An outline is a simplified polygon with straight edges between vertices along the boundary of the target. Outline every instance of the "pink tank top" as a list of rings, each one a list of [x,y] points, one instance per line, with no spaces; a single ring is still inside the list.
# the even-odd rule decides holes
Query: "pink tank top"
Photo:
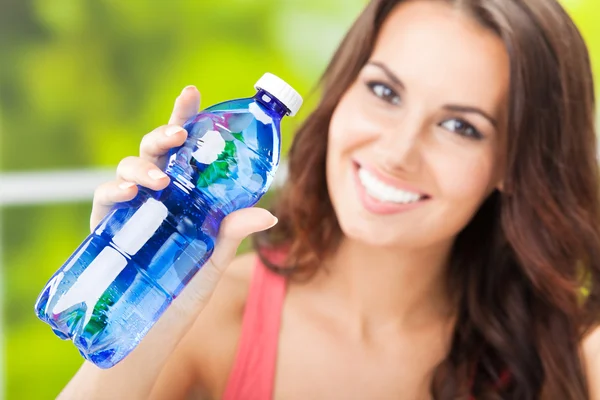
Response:
[[[285,278],[272,272],[258,258],[251,282],[245,308],[239,342],[234,364],[225,389],[223,400],[272,400],[273,393],[282,308],[286,292],[286,282]],[[510,380],[510,375],[506,370],[501,376],[497,387],[505,386]],[[470,395],[470,400],[475,400],[475,396]]]
[[[251,282],[245,308],[236,358],[222,400],[271,400],[273,396],[273,391],[280,325],[282,308],[285,297],[286,287],[286,281],[284,277],[274,273],[257,260],[255,270]]]

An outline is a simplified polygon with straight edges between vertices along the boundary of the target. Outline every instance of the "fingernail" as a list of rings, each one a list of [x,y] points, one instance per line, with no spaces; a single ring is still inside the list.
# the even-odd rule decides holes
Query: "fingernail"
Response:
[[[171,136],[182,130],[183,130],[183,128],[179,126],[169,126],[165,131],[165,135],[167,136]]]
[[[195,89],[197,88],[193,85],[189,85],[185,87],[184,88],[181,93],[182,94],[187,91],[191,89]]]
[[[270,228],[274,226],[278,223],[278,218],[274,216],[273,217],[273,221],[271,225],[268,227]]]
[[[136,184],[133,182],[132,182],[125,181],[120,184],[119,183],[119,188],[123,190],[130,188]]]
[[[166,174],[159,170],[153,170],[155,169],[148,171],[148,174],[151,178],[156,180],[161,179],[168,176]]]

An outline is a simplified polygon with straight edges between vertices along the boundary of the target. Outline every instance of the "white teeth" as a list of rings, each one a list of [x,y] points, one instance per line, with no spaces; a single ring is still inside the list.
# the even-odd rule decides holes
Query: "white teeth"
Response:
[[[380,201],[397,203],[402,204],[406,204],[415,202],[421,199],[421,195],[415,193],[409,192],[395,188],[384,183],[377,178],[364,168],[359,168],[358,175],[359,179],[369,195]]]

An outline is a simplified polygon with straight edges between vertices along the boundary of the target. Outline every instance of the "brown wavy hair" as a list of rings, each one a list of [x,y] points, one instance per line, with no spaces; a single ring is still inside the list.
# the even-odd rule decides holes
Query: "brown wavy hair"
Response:
[[[430,391],[435,399],[455,399],[472,394],[479,399],[586,399],[589,395],[580,349],[581,339],[597,325],[600,317],[600,231],[599,184],[594,123],[595,105],[592,76],[587,48],[575,25],[556,0],[444,0],[463,10],[501,38],[510,56],[509,120],[504,190],[493,192],[457,237],[449,261],[448,282],[459,303],[458,317],[449,354],[435,369]],[[293,278],[310,278],[324,259],[337,250],[342,234],[327,191],[325,168],[328,127],[335,107],[369,58],[383,21],[400,0],[372,0],[358,17],[338,48],[320,81],[321,97],[317,107],[307,118],[296,134],[288,156],[289,175],[273,210],[280,220],[274,229],[254,236],[254,245],[262,260],[274,270]],[[283,246],[289,250],[286,265],[275,264],[267,257],[268,249]],[[503,387],[496,385],[503,371],[510,371],[510,378]]]

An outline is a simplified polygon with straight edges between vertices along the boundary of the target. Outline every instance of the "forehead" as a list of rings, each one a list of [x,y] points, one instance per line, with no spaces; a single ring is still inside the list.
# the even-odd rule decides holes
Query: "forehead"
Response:
[[[388,16],[381,29],[371,58],[383,62],[398,75],[405,85],[409,96],[411,91],[424,95],[432,92],[445,101],[477,103],[493,108],[501,103],[508,91],[509,79],[509,58],[503,43],[495,33],[485,28],[469,15],[444,1],[420,0],[414,0],[400,3]]]

